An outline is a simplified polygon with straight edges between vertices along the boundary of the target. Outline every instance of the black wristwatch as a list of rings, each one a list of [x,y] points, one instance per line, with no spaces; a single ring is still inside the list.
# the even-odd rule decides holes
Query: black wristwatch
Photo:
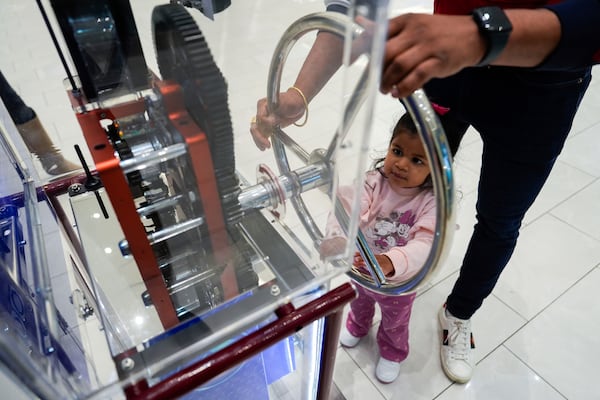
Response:
[[[477,66],[484,66],[489,64],[499,56],[506,46],[512,29],[512,25],[503,10],[500,7],[494,6],[492,7],[483,7],[475,9],[472,13],[473,18],[477,25],[481,34],[487,40],[487,50],[484,56]]]

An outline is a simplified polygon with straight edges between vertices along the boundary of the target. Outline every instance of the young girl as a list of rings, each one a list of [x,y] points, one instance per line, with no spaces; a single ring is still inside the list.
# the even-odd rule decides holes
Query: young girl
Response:
[[[432,246],[435,227],[436,210],[430,175],[430,168],[423,146],[411,117],[407,112],[400,119],[394,129],[385,158],[377,161],[374,170],[367,173],[361,200],[360,227],[388,281],[397,282],[405,280],[415,274],[424,263]],[[372,324],[376,303],[380,306],[382,317],[377,334],[380,357],[376,367],[376,378],[385,383],[394,382],[400,371],[400,363],[407,357],[409,348],[408,335],[409,319],[416,294],[398,296],[378,294],[357,284],[358,297],[351,303],[348,318],[340,336],[341,345],[354,348],[368,332]],[[343,236],[337,224],[329,224],[337,227],[327,235],[332,241]],[[339,192],[342,200],[349,198],[352,189],[344,186]],[[361,268],[365,266],[361,257],[356,255],[354,266]]]

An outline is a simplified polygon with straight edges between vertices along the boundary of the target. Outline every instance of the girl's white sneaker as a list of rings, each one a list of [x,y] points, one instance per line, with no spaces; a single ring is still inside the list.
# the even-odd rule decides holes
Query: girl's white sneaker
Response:
[[[400,372],[400,362],[391,361],[384,358],[380,357],[376,367],[375,376],[376,374],[377,379],[383,383],[390,383],[394,381],[398,376]]]
[[[350,348],[354,347],[358,344],[361,339],[361,337],[357,337],[352,335],[347,329],[344,324],[341,329],[340,336],[340,340],[339,338],[340,343],[343,347]]]

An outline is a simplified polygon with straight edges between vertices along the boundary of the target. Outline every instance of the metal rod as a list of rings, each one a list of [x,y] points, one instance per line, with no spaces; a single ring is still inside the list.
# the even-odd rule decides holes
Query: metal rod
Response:
[[[168,227],[164,228],[157,232],[147,235],[148,243],[152,245],[159,243],[179,235],[183,233],[198,227],[204,224],[204,218],[199,217]],[[126,256],[131,254],[131,249],[128,241],[124,239],[119,242],[119,248],[122,254]]]
[[[178,195],[166,198],[144,207],[139,208],[137,211],[140,216],[146,216],[157,211],[176,206],[184,196],[180,194]]]
[[[204,224],[204,217],[199,217],[168,227],[164,228],[159,231],[152,233],[148,235],[148,239],[151,245],[164,241],[188,231],[198,227]]]
[[[283,189],[285,199],[292,199],[298,195],[312,189],[326,185],[330,183],[329,170],[325,164],[321,163],[307,165],[287,174],[277,177],[277,181],[272,184],[265,182],[246,188],[237,196],[242,209],[264,208],[277,206],[273,203],[276,196],[274,187],[279,187]]]
[[[210,278],[215,276],[216,274],[214,270],[207,270],[191,276],[175,283],[168,287],[169,293],[173,295],[179,292],[196,285]]]
[[[78,89],[72,74],[69,68],[63,53],[60,47],[57,39],[44,8],[40,0],[36,0],[41,13],[45,24],[48,30],[59,57],[71,86],[71,90],[74,92],[78,92]]]
[[[149,166],[153,165],[185,155],[187,152],[187,146],[181,142],[161,149],[141,154],[133,158],[120,161],[120,166],[124,174],[144,169]]]
[[[299,157],[304,163],[308,163],[310,156],[308,152],[304,150],[301,146],[282,130],[278,127],[275,128],[276,135],[279,140]]]

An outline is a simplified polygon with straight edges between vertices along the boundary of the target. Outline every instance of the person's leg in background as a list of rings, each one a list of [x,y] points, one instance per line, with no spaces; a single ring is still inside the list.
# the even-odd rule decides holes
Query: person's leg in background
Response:
[[[468,120],[481,134],[484,146],[477,204],[477,222],[463,261],[459,276],[444,308],[438,313],[443,332],[442,345],[442,365],[448,377],[458,382],[467,382],[472,376],[473,362],[470,350],[473,344],[469,320],[493,289],[514,250],[523,217],[541,190],[563,146],[571,127],[573,118],[590,80],[589,71],[541,74],[511,69],[483,69],[472,73],[474,77],[470,91],[472,100],[464,110]]]
[[[542,188],[565,142],[577,109],[590,80],[590,73],[550,73],[542,76],[516,71],[517,76],[491,76],[485,81],[498,83],[496,88],[486,85],[487,96],[502,99],[503,104],[477,101],[473,101],[470,120],[482,136],[484,147],[478,192],[477,211],[477,223],[461,268],[461,275],[448,299],[448,309],[457,317],[464,319],[470,318],[493,289],[501,272],[509,260],[515,247],[522,219]],[[510,81],[519,81],[518,87],[508,88],[511,97],[494,95]],[[509,113],[522,113],[515,123],[508,118],[501,118]],[[525,86],[531,76],[532,82]],[[475,95],[476,100],[483,97]],[[501,111],[494,115],[494,110]]]
[[[55,146],[35,112],[31,107],[27,106],[21,98],[14,90],[0,71],[0,96],[16,126],[29,151],[38,158],[42,166],[47,173],[51,175],[57,175],[76,170],[80,168],[80,166],[65,159],[60,150]]]

